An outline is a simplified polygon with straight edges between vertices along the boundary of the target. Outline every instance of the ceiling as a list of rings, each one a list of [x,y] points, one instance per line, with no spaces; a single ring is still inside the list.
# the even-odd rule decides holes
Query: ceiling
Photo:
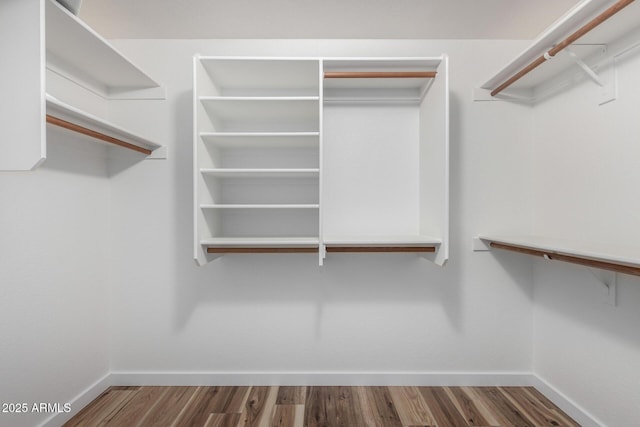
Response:
[[[301,38],[400,39],[407,38],[430,39],[532,39],[578,2],[578,0],[108,0],[83,0],[79,16],[106,38],[151,38],[190,39],[231,38]]]

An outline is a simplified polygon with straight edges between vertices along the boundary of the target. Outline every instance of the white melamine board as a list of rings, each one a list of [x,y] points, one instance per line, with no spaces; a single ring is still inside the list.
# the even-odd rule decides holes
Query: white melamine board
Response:
[[[323,234],[328,235],[418,235],[418,110],[416,106],[375,104],[331,104],[324,107],[322,202],[323,206]]]
[[[296,237],[278,238],[274,237],[266,238],[244,238],[240,237],[230,238],[219,237],[215,238],[210,238],[202,239],[200,244],[204,246],[229,247],[311,247],[315,247],[319,245],[319,241],[317,237]]]
[[[55,117],[103,134],[119,139],[123,141],[152,151],[160,147],[160,145],[93,115],[73,107],[60,101],[53,97],[47,95],[46,100],[47,114],[51,115]],[[100,142],[100,140],[95,139],[95,141]]]
[[[208,88],[201,92],[201,94],[210,95],[232,96],[287,95],[318,95],[319,87],[318,76],[319,68],[317,59],[265,58],[242,58],[200,57],[199,61],[206,74],[201,80],[206,84],[202,87]]]
[[[441,244],[441,239],[429,236],[413,235],[389,235],[351,236],[347,235],[343,236],[329,236],[325,235],[322,240],[324,244],[334,246],[414,246],[433,245],[437,246]]]
[[[429,256],[439,265],[444,264],[448,258],[449,224],[449,161],[449,93],[448,70],[448,58],[444,57],[438,71],[438,75],[420,106],[419,131],[419,201],[419,234],[437,236],[442,239],[442,245],[435,254]]]
[[[46,157],[46,140],[44,116],[45,103],[44,98],[45,73],[44,40],[44,18],[41,0],[3,0],[0,4],[0,67],[2,74],[0,81],[0,91],[2,98],[0,105],[0,115],[3,119],[0,134],[0,171],[18,170],[30,170],[36,168]]]
[[[200,101],[214,126],[216,131],[310,131],[318,131],[318,97],[201,97]]]
[[[108,42],[79,19],[53,0],[45,0],[46,18],[46,40],[47,66],[53,70],[106,97],[117,97],[123,92],[159,88],[160,85],[125,57]],[[154,93],[153,97],[164,97],[164,91]]]
[[[514,236],[503,236],[481,235],[480,239],[487,241],[519,246],[554,253],[585,258],[598,261],[618,263],[635,267],[640,267],[640,247],[586,241],[575,239],[567,239],[528,235]]]
[[[543,32],[529,47],[482,85],[484,89],[492,90],[548,51],[567,37],[615,3],[613,0],[583,0]],[[637,29],[640,18],[640,2],[633,2],[572,44],[569,48],[586,62],[595,62],[602,52],[602,47],[613,43],[618,39]],[[535,99],[535,90],[545,82],[553,79],[572,69],[580,72],[575,63],[564,51],[542,64],[505,90],[505,94],[513,93]]]

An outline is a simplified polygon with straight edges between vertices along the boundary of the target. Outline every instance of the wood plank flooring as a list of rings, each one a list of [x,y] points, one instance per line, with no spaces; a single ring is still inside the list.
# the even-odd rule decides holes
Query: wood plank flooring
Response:
[[[197,426],[202,427],[466,427],[574,427],[579,425],[533,387],[328,387],[324,386],[238,387],[207,386],[193,387],[111,387],[64,425],[70,427],[90,426],[163,427]]]

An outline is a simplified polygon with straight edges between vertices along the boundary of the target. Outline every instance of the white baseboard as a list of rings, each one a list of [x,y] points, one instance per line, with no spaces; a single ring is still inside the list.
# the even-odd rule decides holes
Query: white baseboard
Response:
[[[112,376],[114,384],[125,386],[130,385],[176,386],[181,385],[197,386],[208,385],[235,385],[239,386],[256,385],[305,385],[384,386],[399,385],[422,386],[479,386],[500,385],[527,386],[532,384],[532,374],[519,372],[509,373],[435,373],[413,372],[230,372],[193,373],[189,372],[113,372]]]
[[[42,427],[57,427],[62,425],[70,419],[107,389],[111,386],[115,385],[112,381],[112,374],[106,374],[105,376],[90,386],[69,402],[71,405],[71,412],[67,413],[59,413],[52,416],[40,425]]]
[[[110,386],[192,386],[215,385],[225,386],[272,385],[304,385],[387,386],[533,386],[584,427],[606,427],[602,423],[547,382],[534,374],[525,372],[444,373],[412,372],[114,372],[107,375],[88,388],[71,402],[72,412],[57,414],[43,423],[40,427],[52,427],[62,425],[103,392]]]
[[[583,427],[606,427],[606,425],[598,420],[587,411],[549,383],[543,379],[536,375],[533,375],[533,386]]]

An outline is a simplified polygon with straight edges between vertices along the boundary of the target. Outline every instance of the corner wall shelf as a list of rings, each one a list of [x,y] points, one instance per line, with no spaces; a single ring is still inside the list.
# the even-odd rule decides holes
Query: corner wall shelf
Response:
[[[549,260],[556,260],[604,270],[612,271],[636,276],[640,276],[640,247],[634,247],[619,245],[604,244],[575,240],[541,237],[543,236],[503,236],[481,235],[474,242],[474,250],[479,251],[495,249],[506,250],[539,257]]]
[[[79,84],[89,90],[107,99],[165,99],[165,89],[111,45],[111,44],[82,21],[55,1],[45,0],[47,68]]]
[[[88,111],[98,112],[106,117],[113,106],[109,101],[113,99],[165,99],[165,89],[130,61],[103,38],[54,0],[30,0],[22,1],[0,2],[0,50],[8,66],[3,68],[3,77],[0,81],[0,91],[4,98],[0,105],[0,115],[19,119],[5,121],[0,132],[0,171],[25,171],[35,169],[47,159],[47,123],[59,126],[156,158],[166,158],[166,149],[146,139],[136,135]]]
[[[477,101],[500,100],[509,100],[518,102],[535,103],[550,96],[580,78],[590,78],[600,90],[600,105],[617,98],[613,58],[621,52],[629,49],[629,44],[637,46],[638,37],[635,33],[640,28],[640,2],[632,0],[583,0],[575,6],[546,30],[523,52],[475,91],[473,97]]]

